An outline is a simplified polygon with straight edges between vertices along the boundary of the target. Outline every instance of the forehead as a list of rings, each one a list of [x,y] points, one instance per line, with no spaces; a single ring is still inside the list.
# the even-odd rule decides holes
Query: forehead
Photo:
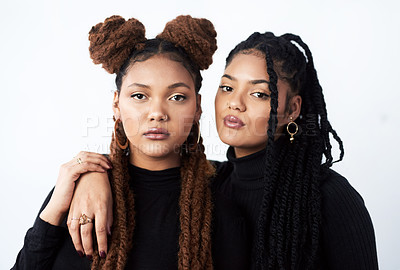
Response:
[[[179,82],[183,82],[189,85],[194,87],[194,82],[191,75],[183,65],[181,62],[173,60],[167,55],[155,55],[143,61],[137,61],[132,64],[128,71],[123,80],[123,85],[127,83],[131,83],[138,82],[151,85],[172,84]]]
[[[261,54],[249,53],[239,53],[234,56],[232,60],[226,68],[224,72],[235,77],[239,76],[243,78],[254,79],[267,79],[268,75],[267,70],[265,58]]]

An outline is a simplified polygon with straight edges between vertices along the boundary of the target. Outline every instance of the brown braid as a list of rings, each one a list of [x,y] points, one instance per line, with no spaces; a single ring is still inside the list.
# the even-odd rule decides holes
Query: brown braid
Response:
[[[207,19],[195,19],[189,16],[180,16],[176,19],[168,23],[165,29],[156,39],[146,40],[144,36],[145,31],[143,25],[135,19],[125,20],[119,16],[113,16],[92,28],[89,35],[91,56],[94,62],[102,65],[110,73],[117,73],[116,82],[119,94],[123,79],[129,70],[136,61],[145,61],[155,55],[164,55],[175,61],[180,62],[194,78],[196,94],[200,90],[202,79],[199,69],[206,69],[212,62],[212,56],[216,48],[216,34],[212,24]],[[207,270],[212,269],[211,242],[211,225],[212,213],[211,192],[208,179],[214,174],[214,167],[207,161],[201,137],[197,145],[199,125],[194,125],[188,139],[182,147],[181,172],[182,183],[179,203],[181,232],[179,238],[178,267],[181,270],[203,269]],[[114,199],[114,223],[108,253],[106,259],[101,259],[96,251],[91,269],[124,269],[132,243],[135,222],[134,217],[134,203],[133,192],[129,187],[129,178],[128,169],[129,155],[118,147],[115,136],[122,145],[127,139],[121,122],[112,138],[110,158],[114,167],[111,173],[110,178]]]
[[[183,155],[181,171],[182,185],[182,189],[180,199],[180,217],[181,233],[179,239],[179,243],[180,247],[178,255],[179,261],[178,265],[180,270],[198,269],[212,269],[211,248],[211,226],[212,212],[211,193],[208,180],[214,174],[215,169],[206,158],[204,152],[204,148],[201,136],[199,142],[193,153],[187,155]]]
[[[110,159],[113,165],[113,169],[109,175],[114,201],[113,207],[114,221],[108,253],[106,259],[101,259],[96,251],[91,269],[124,269],[127,261],[128,253],[132,246],[132,240],[135,223],[134,216],[134,206],[133,193],[129,186],[129,178],[128,168],[129,156],[126,155],[124,151],[119,148],[116,142],[115,134],[113,134],[110,150]],[[117,130],[117,137],[120,142],[126,141],[126,139],[121,122],[120,121]]]

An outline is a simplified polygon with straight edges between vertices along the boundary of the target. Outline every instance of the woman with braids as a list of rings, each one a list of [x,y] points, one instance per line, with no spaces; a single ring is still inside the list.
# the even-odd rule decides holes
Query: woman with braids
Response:
[[[46,200],[33,227],[27,233],[24,246],[18,256],[14,269],[212,269],[211,246],[211,220],[212,206],[209,179],[214,173],[214,168],[206,159],[199,130],[199,119],[201,112],[199,92],[202,80],[200,70],[206,69],[212,62],[212,56],[216,48],[216,33],[212,24],[207,19],[196,19],[189,16],[180,16],[167,24],[163,32],[154,39],[146,39],[144,26],[134,18],[127,21],[119,16],[113,16],[91,28],[89,35],[91,56],[95,64],[101,64],[106,71],[116,74],[117,90],[114,95],[113,106],[115,126],[110,149],[110,158],[113,168],[109,170],[109,175],[113,198],[114,220],[107,249],[102,246],[84,257],[83,249],[75,251],[71,237],[66,232],[67,224],[72,231],[77,228],[85,237],[90,237],[94,219],[88,212],[66,218],[76,180],[85,171],[101,172],[110,168],[106,158],[85,152],[62,168],[55,188]],[[108,231],[105,226],[99,231]]]
[[[311,53],[307,45],[297,35],[287,34],[278,37],[269,32],[263,34],[255,33],[235,47],[227,57],[225,70],[215,100],[215,110],[218,133],[223,142],[230,145],[227,155],[229,162],[220,164],[219,173],[230,174],[225,179],[217,178],[216,188],[234,199],[242,210],[248,223],[248,233],[252,248],[252,258],[251,269],[378,269],[374,231],[371,220],[361,197],[342,176],[330,169],[334,161],[331,152],[330,134],[337,142],[340,149],[339,162],[344,157],[343,143],[328,121],[324,97],[318,80]]]
[[[333,163],[342,160],[344,154],[343,143],[328,121],[325,102],[309,48],[298,36],[291,34],[278,36],[268,32],[263,34],[255,33],[235,47],[227,58],[225,70],[215,100],[215,109],[217,128],[221,140],[230,146],[227,153],[228,162],[216,163],[218,171],[212,186],[216,194],[223,194],[215,198],[215,208],[220,206],[218,198],[224,197],[234,200],[244,216],[251,255],[251,261],[246,269],[378,269],[374,231],[370,217],[362,199],[345,178],[330,169]],[[89,208],[98,215],[106,210],[97,210],[88,197],[88,192],[80,193],[78,188],[75,199],[80,202],[72,205],[71,212],[76,212],[82,201],[90,204]],[[340,151],[339,160],[333,161],[330,135],[337,141]],[[96,179],[89,177],[85,179],[85,185],[89,185]],[[214,219],[224,219],[217,210]],[[97,197],[108,192],[103,190],[92,196]],[[216,227],[216,240],[221,230]],[[220,246],[221,242],[217,241],[214,246]]]

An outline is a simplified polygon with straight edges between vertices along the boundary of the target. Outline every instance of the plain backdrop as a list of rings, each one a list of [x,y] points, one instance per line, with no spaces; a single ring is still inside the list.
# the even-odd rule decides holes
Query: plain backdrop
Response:
[[[225,57],[234,46],[255,31],[273,31],[276,35],[290,32],[300,35],[311,49],[327,104],[329,120],[343,140],[346,152],[344,161],[334,165],[334,169],[345,176],[363,197],[374,223],[381,269],[400,269],[400,263],[398,259],[400,218],[398,162],[400,128],[399,123],[400,22],[398,1],[237,1],[185,1],[181,0],[157,1],[27,1],[1,1],[0,8],[0,104],[1,126],[0,139],[1,147],[0,168],[1,172],[0,205],[0,269],[8,269],[13,265],[18,252],[22,247],[26,231],[32,225],[43,200],[56,181],[60,164],[68,161],[82,149],[103,153],[108,151],[113,124],[111,106],[114,77],[92,63],[88,51],[88,32],[92,26],[115,14],[137,18],[145,25],[150,38],[162,31],[166,22],[182,14],[208,18],[213,22],[218,33],[218,46],[213,65],[203,75],[202,102],[203,108],[202,131],[209,159],[224,160],[226,147],[219,140],[214,125],[214,97],[224,66]]]

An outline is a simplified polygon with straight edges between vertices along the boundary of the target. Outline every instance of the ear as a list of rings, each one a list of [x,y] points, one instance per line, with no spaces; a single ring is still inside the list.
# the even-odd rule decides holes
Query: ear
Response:
[[[294,95],[290,100],[288,105],[289,107],[288,119],[292,117],[293,121],[297,119],[299,116],[301,111],[302,99],[300,95]]]
[[[115,120],[120,119],[121,115],[120,117],[119,101],[119,95],[118,91],[115,91],[114,94],[112,109],[113,109]]]
[[[196,104],[196,111],[194,120],[195,122],[199,122],[202,112],[201,103],[201,95],[199,94],[197,94],[196,99],[197,99]]]

